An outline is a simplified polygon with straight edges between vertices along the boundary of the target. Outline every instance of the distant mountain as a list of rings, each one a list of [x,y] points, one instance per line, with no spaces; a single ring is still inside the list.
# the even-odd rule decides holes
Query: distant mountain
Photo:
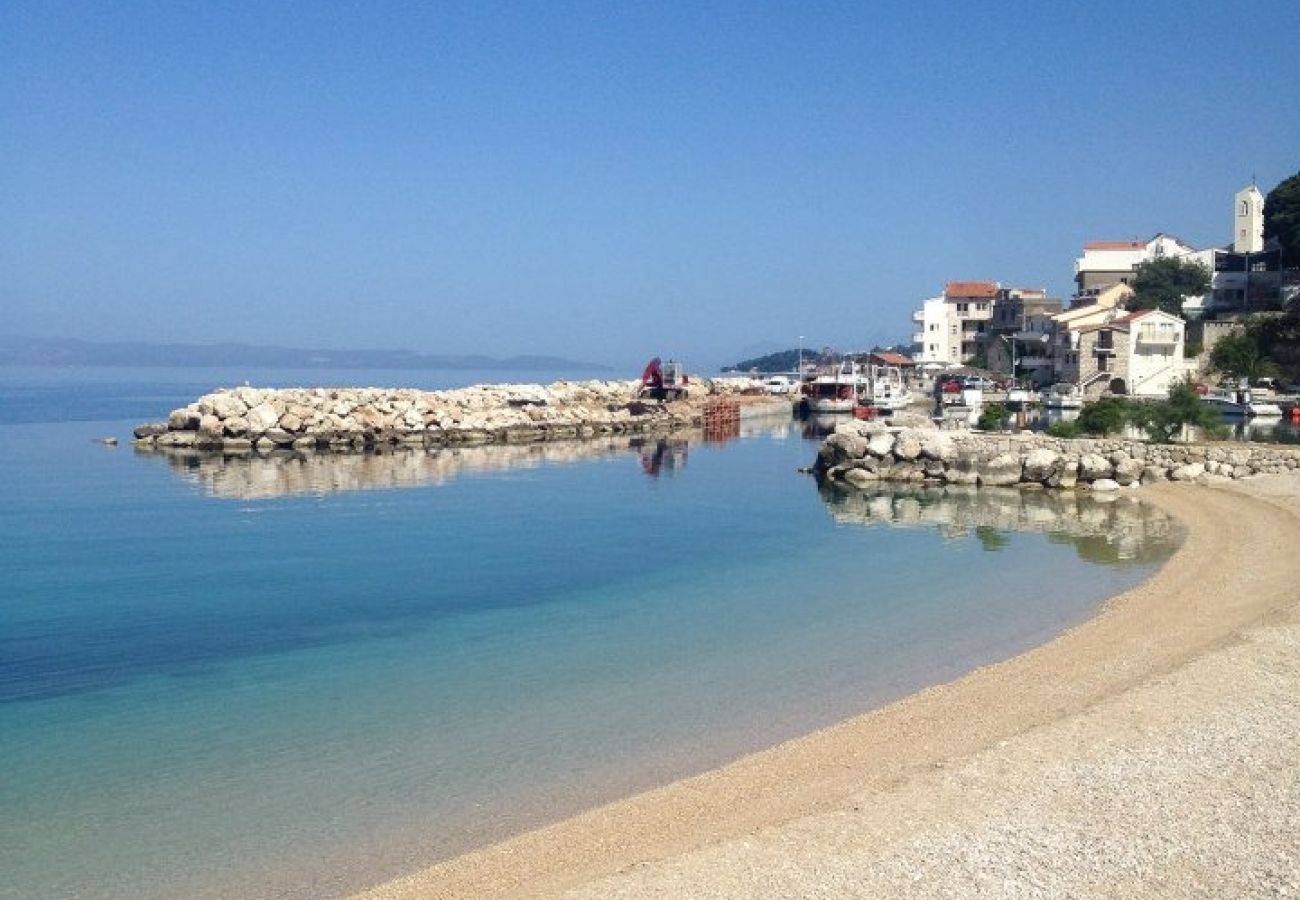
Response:
[[[14,336],[0,336],[0,365],[61,366],[69,365],[163,367],[248,366],[269,368],[336,369],[486,369],[528,371],[560,370],[602,372],[612,371],[609,366],[542,355],[526,355],[498,358],[483,355],[427,354],[404,350],[322,350],[249,345],[238,343],[202,344],[158,344],[142,342],[94,342],[75,339]]]

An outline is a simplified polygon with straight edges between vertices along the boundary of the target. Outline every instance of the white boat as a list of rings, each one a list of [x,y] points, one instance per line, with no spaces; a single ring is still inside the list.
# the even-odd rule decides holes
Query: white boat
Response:
[[[804,385],[802,390],[810,412],[815,414],[830,413],[850,413],[854,410],[867,387],[868,381],[856,364],[850,361],[845,361],[832,371],[820,374]]]
[[[862,405],[868,406],[885,415],[906,409],[911,404],[913,397],[904,382],[901,369],[895,366],[872,366],[865,391],[861,398]]]
[[[1250,390],[1245,388],[1211,387],[1201,397],[1202,401],[1212,407],[1222,415],[1230,417],[1281,417],[1284,413],[1278,404],[1270,401],[1254,399]]]
[[[1059,383],[1051,385],[1044,393],[1042,397],[1044,406],[1049,409],[1081,409],[1083,405],[1083,396],[1079,387],[1071,383]]]

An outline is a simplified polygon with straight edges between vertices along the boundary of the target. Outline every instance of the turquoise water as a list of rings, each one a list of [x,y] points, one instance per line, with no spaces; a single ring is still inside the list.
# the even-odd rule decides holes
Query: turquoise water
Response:
[[[810,462],[817,446],[783,421],[724,445],[689,442],[631,447],[627,441],[331,459],[219,462],[149,455],[93,443],[233,379],[183,373],[0,373],[0,781],[0,897],[316,897],[343,893],[579,809],[718,764],[1012,654],[1087,616],[1101,599],[1145,577],[1174,546],[1171,523],[1144,507],[984,492],[825,493],[795,469]],[[300,382],[304,373],[252,373],[255,384]],[[334,372],[335,382],[393,383]],[[98,407],[121,418],[94,421]]]

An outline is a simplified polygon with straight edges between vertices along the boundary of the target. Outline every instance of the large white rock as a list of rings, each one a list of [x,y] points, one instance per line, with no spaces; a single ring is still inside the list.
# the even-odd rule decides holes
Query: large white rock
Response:
[[[263,402],[249,409],[245,417],[248,423],[248,427],[251,432],[258,433],[264,432],[275,425],[279,421],[280,414],[270,402]]]
[[[1113,468],[1109,460],[1099,454],[1089,453],[1083,455],[1080,459],[1078,477],[1085,481],[1093,481],[1100,478],[1109,478],[1113,472]]]
[[[242,416],[247,412],[248,407],[236,394],[221,392],[211,396],[210,403],[214,414],[221,419],[225,419]]]
[[[949,462],[956,458],[957,453],[955,445],[950,434],[943,432],[936,431],[926,434],[922,442],[921,452],[923,456],[929,459],[944,462]]]
[[[920,434],[912,430],[906,429],[901,431],[896,435],[892,452],[896,457],[906,460],[914,460],[921,455],[923,445]]]
[[[1107,492],[1119,490],[1120,485],[1117,481],[1107,478],[1101,478],[1094,480],[1091,484],[1091,489],[1096,492]]]
[[[894,447],[895,441],[895,436],[887,432],[881,432],[871,436],[868,442],[868,451],[872,456],[882,457],[891,453]]]
[[[1203,463],[1195,462],[1176,467],[1170,472],[1170,479],[1176,481],[1187,481],[1194,480],[1204,474],[1205,470]]]
[[[1007,486],[1017,484],[1022,478],[1022,465],[1018,456],[1011,453],[1003,453],[990,459],[981,461],[978,465],[979,484],[994,486]]]
[[[1026,481],[1039,482],[1045,482],[1057,473],[1060,456],[1057,452],[1047,448],[1034,448],[1025,456],[1023,477]]]

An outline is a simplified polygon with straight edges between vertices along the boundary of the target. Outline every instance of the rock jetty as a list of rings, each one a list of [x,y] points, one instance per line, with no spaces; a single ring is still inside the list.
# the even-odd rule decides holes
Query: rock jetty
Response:
[[[1131,439],[1060,439],[1037,433],[1012,434],[941,431],[932,427],[897,427],[878,422],[853,421],[839,424],[820,449],[813,471],[819,478],[863,487],[882,480],[967,485],[1085,488],[1105,492],[1140,483],[1163,480],[1189,481],[1211,476],[1241,478],[1260,473],[1280,473],[1300,469],[1300,446],[1219,443],[1158,445]]]
[[[611,435],[657,433],[701,425],[706,407],[720,402],[763,403],[767,398],[742,396],[742,382],[700,380],[688,399],[666,402],[636,400],[636,381],[593,381],[528,384],[483,385],[443,391],[371,388],[313,388],[267,389],[247,387],[216,390],[170,413],[166,421],[141,425],[134,432],[136,446],[236,454],[284,451],[363,451],[381,446],[516,443]]]

